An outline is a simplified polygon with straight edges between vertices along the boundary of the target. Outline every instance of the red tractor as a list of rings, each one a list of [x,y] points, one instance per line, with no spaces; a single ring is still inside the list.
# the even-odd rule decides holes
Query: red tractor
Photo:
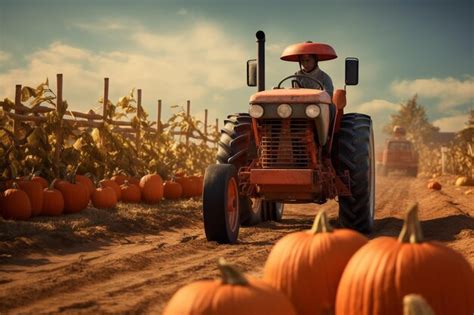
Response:
[[[240,225],[254,225],[267,220],[281,221],[285,203],[312,203],[323,204],[329,199],[337,199],[339,203],[339,221],[342,226],[367,233],[373,229],[375,188],[372,122],[370,116],[356,113],[343,114],[346,103],[345,90],[336,90],[333,99],[323,88],[322,82],[317,82],[321,89],[300,88],[297,82],[299,75],[294,75],[284,78],[273,90],[265,90],[264,75],[264,32],[256,32],[258,47],[258,58],[247,62],[247,85],[258,86],[258,92],[250,97],[249,113],[241,113],[229,115],[222,130],[218,146],[217,163],[208,167],[205,174],[203,197],[203,214],[205,233],[208,240],[223,243],[233,243],[237,241]],[[289,61],[298,61],[301,54],[316,54],[319,61],[337,58],[334,48],[326,44],[308,42],[288,46],[280,58]],[[345,85],[358,85],[358,58],[346,58]],[[283,82],[292,79],[292,86],[285,88]]]
[[[381,176],[387,176],[392,171],[403,171],[410,176],[416,177],[418,172],[418,155],[411,141],[410,141],[405,138],[406,132],[405,128],[396,125],[393,130],[393,137],[387,140],[386,140],[384,149],[380,152],[378,152],[376,161],[377,171]]]

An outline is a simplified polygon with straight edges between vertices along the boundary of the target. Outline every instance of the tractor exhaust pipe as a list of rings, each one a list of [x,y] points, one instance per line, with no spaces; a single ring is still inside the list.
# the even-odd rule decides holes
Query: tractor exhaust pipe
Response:
[[[258,46],[257,63],[257,83],[258,91],[264,91],[265,89],[265,34],[263,31],[259,30],[256,34],[257,42]]]

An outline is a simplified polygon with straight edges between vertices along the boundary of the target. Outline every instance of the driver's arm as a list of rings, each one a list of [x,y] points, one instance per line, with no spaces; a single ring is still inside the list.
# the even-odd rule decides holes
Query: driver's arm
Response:
[[[323,78],[323,82],[322,82],[326,91],[331,97],[332,100],[334,88],[333,85],[332,80],[329,75],[326,74]]]

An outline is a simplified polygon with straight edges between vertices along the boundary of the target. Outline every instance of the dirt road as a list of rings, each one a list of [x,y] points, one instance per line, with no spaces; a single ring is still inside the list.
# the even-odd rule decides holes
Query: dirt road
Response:
[[[331,201],[325,205],[286,205],[283,222],[267,222],[255,227],[241,229],[238,245],[220,245],[205,241],[201,216],[200,200],[187,202],[185,206],[169,203],[139,211],[129,208],[119,209],[116,215],[90,210],[79,216],[68,219],[60,219],[51,226],[49,222],[53,218],[37,218],[28,223],[0,222],[0,313],[145,313],[159,314],[173,293],[180,287],[192,281],[217,276],[216,262],[219,257],[224,257],[251,275],[260,276],[266,258],[273,244],[281,237],[291,232],[309,228],[318,209],[326,209],[334,224],[337,217],[337,203]],[[423,232],[427,239],[440,241],[461,252],[474,266],[474,194],[464,194],[468,188],[457,188],[448,182],[453,178],[440,178],[444,190],[433,191],[426,189],[426,179],[414,179],[407,177],[377,178],[376,203],[376,227],[370,238],[382,235],[397,236],[400,230],[405,209],[415,201],[419,201]]]

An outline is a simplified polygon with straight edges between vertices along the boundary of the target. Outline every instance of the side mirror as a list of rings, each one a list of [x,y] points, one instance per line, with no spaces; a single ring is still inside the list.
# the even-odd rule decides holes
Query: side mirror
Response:
[[[357,85],[358,83],[359,62],[360,61],[356,58],[352,57],[349,57],[345,59],[345,84],[348,85]]]
[[[247,84],[250,88],[251,87],[257,86],[257,63],[256,59],[252,59],[247,61]]]

